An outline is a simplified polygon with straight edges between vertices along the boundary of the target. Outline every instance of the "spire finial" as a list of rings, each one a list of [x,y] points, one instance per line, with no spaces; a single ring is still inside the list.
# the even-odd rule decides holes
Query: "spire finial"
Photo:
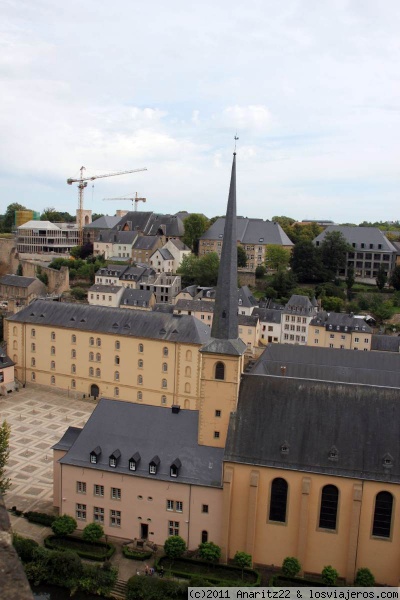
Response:
[[[239,141],[239,137],[237,135],[237,130],[234,137],[235,142],[234,147],[234,154],[236,154],[236,143],[238,139]]]

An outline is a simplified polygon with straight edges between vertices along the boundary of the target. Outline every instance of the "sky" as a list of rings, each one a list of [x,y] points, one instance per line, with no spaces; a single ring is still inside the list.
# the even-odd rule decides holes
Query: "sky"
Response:
[[[0,0],[0,214],[14,201],[41,212],[47,206],[74,214],[78,204],[77,185],[66,185],[67,178],[78,178],[81,165],[87,176],[144,168],[148,171],[94,180],[85,190],[84,207],[98,213],[114,214],[116,209],[130,209],[130,201],[104,202],[103,198],[140,195],[148,200],[138,208],[161,213],[202,212],[209,217],[225,214],[234,141],[237,132],[237,211],[243,216],[269,219],[278,214],[300,219],[330,219],[339,223],[399,219],[400,195],[400,3],[396,0],[246,0],[161,1],[105,0]]]

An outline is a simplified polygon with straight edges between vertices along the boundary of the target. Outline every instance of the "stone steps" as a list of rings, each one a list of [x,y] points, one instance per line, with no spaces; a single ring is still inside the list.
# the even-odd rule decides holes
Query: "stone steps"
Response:
[[[117,580],[114,587],[111,592],[112,597],[116,600],[125,600],[126,596],[127,588],[127,584],[126,582],[121,580]]]

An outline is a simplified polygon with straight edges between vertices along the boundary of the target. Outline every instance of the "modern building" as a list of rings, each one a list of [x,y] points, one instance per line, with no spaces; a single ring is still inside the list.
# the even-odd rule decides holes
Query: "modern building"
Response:
[[[79,245],[79,233],[77,223],[52,223],[49,221],[41,221],[33,220],[25,223],[17,228],[17,250],[19,254],[69,254],[72,247]]]
[[[363,318],[356,317],[352,314],[347,314],[321,311],[309,322],[308,335],[308,345],[330,348],[361,350],[367,351],[371,350],[372,330]]]

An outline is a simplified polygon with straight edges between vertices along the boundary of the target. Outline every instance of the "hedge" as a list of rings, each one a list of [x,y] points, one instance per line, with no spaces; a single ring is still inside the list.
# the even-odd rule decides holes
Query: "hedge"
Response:
[[[45,538],[44,544],[47,549],[66,551],[64,550],[71,550],[77,554],[82,558],[98,561],[103,561],[110,558],[115,553],[115,546],[109,543],[107,544],[100,542],[92,543],[86,542],[79,538],[71,536],[67,536],[62,539],[52,535]]]
[[[314,579],[303,578],[299,577],[289,577],[279,573],[269,578],[269,586],[276,587],[327,587],[322,581]]]
[[[258,587],[261,581],[261,577],[260,573],[252,569],[244,569],[243,573],[253,578],[253,583],[247,580],[242,578],[242,569],[231,565],[211,564],[197,559],[181,558],[173,560],[169,559],[165,556],[156,560],[155,565],[156,570],[159,571],[162,566],[165,573],[170,573],[177,577],[185,579],[191,579],[194,577],[200,577],[209,582],[217,584],[224,587],[229,587],[233,586],[240,587]],[[238,576],[234,579],[225,579],[215,574],[216,571],[229,572]],[[186,563],[189,567],[188,571],[179,570],[179,563]],[[190,571],[190,565],[198,567],[202,567],[201,572],[197,571]],[[168,566],[164,565],[168,561]]]
[[[123,546],[122,549],[124,557],[130,559],[141,561],[147,560],[151,558],[154,552],[150,551],[130,550],[127,546]]]
[[[52,523],[58,518],[56,516],[50,515],[46,513],[37,512],[33,511],[29,511],[24,513],[24,516],[28,521],[40,524],[46,526],[51,527]]]

